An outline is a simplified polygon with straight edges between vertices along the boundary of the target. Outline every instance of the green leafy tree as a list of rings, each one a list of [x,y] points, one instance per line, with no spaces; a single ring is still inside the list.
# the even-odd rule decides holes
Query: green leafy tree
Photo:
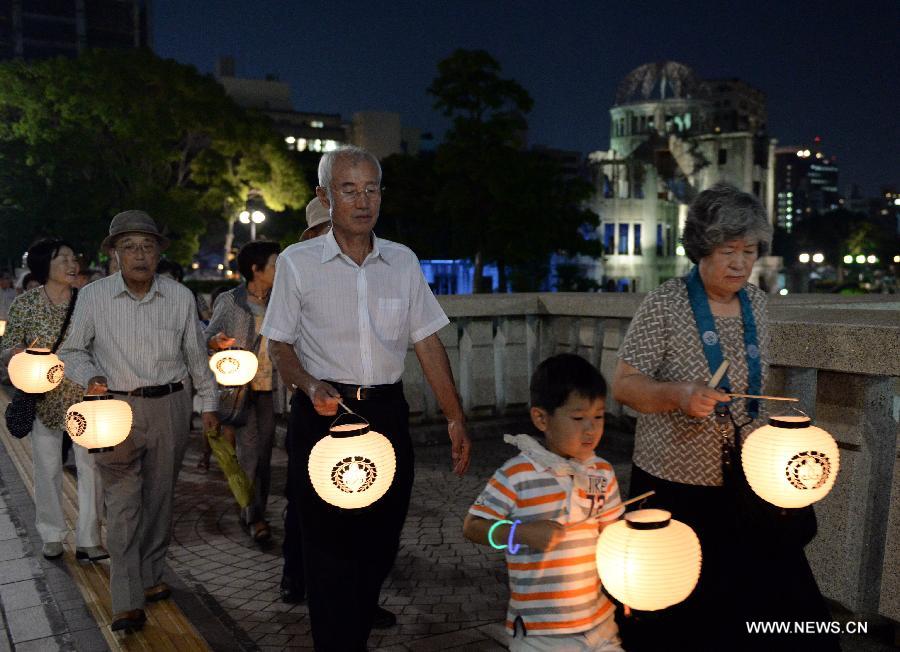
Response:
[[[512,287],[517,290],[536,289],[547,275],[547,259],[553,253],[599,255],[599,246],[581,237],[579,228],[585,224],[597,226],[597,216],[581,207],[592,192],[588,182],[564,178],[557,163],[542,155],[524,150],[524,135],[527,129],[526,116],[534,104],[528,93],[516,80],[502,78],[499,63],[485,51],[458,50],[438,64],[438,74],[427,91],[435,98],[434,107],[453,120],[444,142],[438,148],[435,163],[437,186],[435,198],[435,215],[445,222],[445,249],[455,257],[472,257],[475,269],[474,290],[485,291],[482,279],[484,263],[496,262],[500,271],[500,290],[507,288],[506,268],[513,270]]]
[[[0,63],[0,229],[11,236],[1,246],[4,257],[15,257],[36,235],[53,234],[69,238],[81,251],[94,252],[105,235],[112,215],[127,208],[147,209],[174,243],[167,255],[186,264],[194,253],[212,215],[229,219],[235,206],[254,192],[273,211],[304,204],[310,193],[307,185],[278,146],[278,138],[265,121],[239,108],[212,78],[200,75],[194,68],[159,58],[146,51],[94,51],[73,59],[53,59],[31,63],[17,61]]]

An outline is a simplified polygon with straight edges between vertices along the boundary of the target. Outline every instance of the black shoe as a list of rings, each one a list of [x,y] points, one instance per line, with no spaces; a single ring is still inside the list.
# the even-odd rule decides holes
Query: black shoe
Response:
[[[305,587],[293,581],[283,574],[280,586],[280,593],[282,601],[287,604],[299,604],[305,602],[306,598]]]
[[[145,612],[141,609],[137,609],[117,614],[113,617],[110,630],[115,631],[125,630],[127,632],[138,631],[142,629],[146,619]]]
[[[397,619],[394,613],[379,606],[375,609],[373,616],[372,625],[372,629],[387,629],[396,625]]]

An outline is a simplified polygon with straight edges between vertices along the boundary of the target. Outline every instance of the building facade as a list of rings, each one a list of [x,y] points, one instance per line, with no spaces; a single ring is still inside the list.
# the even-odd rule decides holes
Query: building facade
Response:
[[[150,0],[0,0],[0,59],[18,58],[32,60],[61,56],[74,57],[85,50],[93,48],[138,48],[151,46],[149,23]]]
[[[757,196],[772,214],[774,199],[774,142],[767,137],[765,94],[737,79],[702,80],[688,66],[675,62],[645,64],[632,71],[619,85],[614,106],[610,109],[611,133],[609,150],[593,152],[590,157],[596,189],[592,209],[600,215],[600,235],[605,253],[599,281],[605,289],[623,291],[648,291],[671,277],[685,274],[690,264],[678,244],[689,201],[700,192],[722,180]]]

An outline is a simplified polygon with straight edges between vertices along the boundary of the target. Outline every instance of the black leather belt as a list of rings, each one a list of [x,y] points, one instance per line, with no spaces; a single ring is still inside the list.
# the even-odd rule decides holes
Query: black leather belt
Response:
[[[388,384],[364,386],[345,384],[326,380],[326,382],[336,388],[344,400],[356,400],[360,401],[371,400],[378,400],[402,398],[403,394],[403,390],[402,381],[392,384]]]
[[[184,387],[183,382],[178,382],[161,385],[143,387],[130,391],[109,390],[112,394],[152,398],[162,397],[175,392],[181,391]]]

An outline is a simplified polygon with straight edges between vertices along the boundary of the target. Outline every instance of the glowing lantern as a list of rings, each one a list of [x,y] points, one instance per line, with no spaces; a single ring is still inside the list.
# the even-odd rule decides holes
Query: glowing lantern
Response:
[[[253,352],[237,348],[233,348],[217,352],[209,360],[210,369],[214,372],[217,382],[222,385],[235,386],[246,384],[252,380],[256,374],[258,367],[258,359]]]
[[[4,320],[0,320],[0,337],[2,337],[5,333],[6,327],[6,323],[8,323]]]
[[[109,394],[84,396],[84,400],[69,407],[66,413],[66,428],[74,443],[86,448],[92,453],[109,451],[126,439],[130,432],[132,424],[132,409],[127,402],[115,399]]]
[[[811,419],[805,415],[771,417],[768,424],[749,434],[742,447],[742,464],[748,483],[759,496],[768,502],[783,508],[795,508],[804,507],[825,497],[833,487],[839,468],[839,449],[833,437],[823,429],[811,425]]]
[[[393,446],[385,436],[369,429],[369,423],[336,424],[339,419],[329,428],[329,434],[315,444],[310,454],[308,468],[312,484],[318,495],[328,503],[346,509],[366,507],[381,498],[389,488],[394,478],[396,463]]]
[[[46,348],[29,348],[13,356],[9,363],[8,368],[10,379],[14,386],[27,393],[46,393],[56,388],[64,378],[64,364],[56,355]]]
[[[626,514],[625,518],[606,527],[598,539],[596,551],[597,567],[603,586],[618,600],[634,609],[652,611],[666,608],[682,601],[690,595],[699,579],[701,567],[701,548],[697,536],[689,526],[671,518],[670,512],[657,509],[644,509]]]

